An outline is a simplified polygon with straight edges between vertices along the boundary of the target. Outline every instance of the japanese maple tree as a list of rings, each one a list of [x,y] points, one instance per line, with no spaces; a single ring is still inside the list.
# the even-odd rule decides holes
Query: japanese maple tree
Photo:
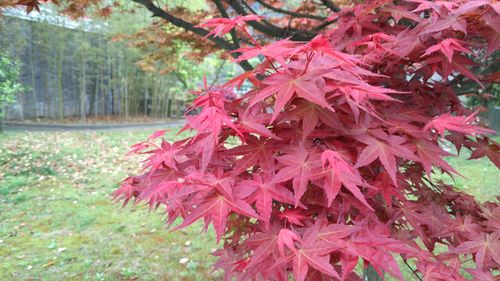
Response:
[[[199,114],[186,116],[187,123],[183,129],[193,131],[194,136],[171,143],[161,138],[162,130],[132,148],[132,153],[147,154],[144,174],[127,178],[114,195],[126,203],[133,199],[146,202],[153,208],[166,207],[168,225],[176,224],[177,230],[202,219],[206,230],[211,224],[218,240],[223,241],[216,267],[225,269],[225,280],[288,280],[290,274],[296,280],[361,280],[354,269],[359,262],[403,280],[402,274],[395,257],[400,256],[407,264],[414,264],[414,277],[423,280],[494,280],[500,269],[500,207],[498,202],[477,203],[472,196],[435,179],[433,175],[441,173],[459,176],[443,157],[452,155],[442,147],[451,143],[458,149],[472,150],[471,158],[487,157],[499,168],[499,145],[487,136],[491,131],[478,124],[477,113],[464,108],[453,87],[465,80],[475,81],[478,88],[494,81],[484,75],[476,75],[471,69],[497,54],[500,43],[500,4],[496,1],[428,1],[424,0],[392,1],[364,1],[331,14],[326,20],[335,22],[309,41],[293,42],[287,39],[261,44],[245,24],[261,21],[260,17],[243,15],[235,18],[212,19],[200,26],[211,30],[210,34],[222,38],[232,32],[243,34],[249,45],[236,50],[240,55],[234,61],[261,58],[260,64],[216,89],[204,89],[194,101],[190,110],[199,110]],[[245,81],[252,83],[254,87],[238,99],[228,99],[226,94]]]

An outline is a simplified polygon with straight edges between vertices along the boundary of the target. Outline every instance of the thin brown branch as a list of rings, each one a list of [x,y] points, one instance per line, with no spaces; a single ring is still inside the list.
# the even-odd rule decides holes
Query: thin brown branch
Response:
[[[214,0],[215,3],[217,8],[223,17],[228,18],[229,18],[229,16],[223,4],[220,0]],[[233,28],[230,33],[234,46],[236,49],[240,48],[240,44],[235,30]]]
[[[310,14],[306,14],[290,11],[275,7],[272,5],[267,3],[263,0],[257,0],[255,1],[259,3],[266,8],[275,12],[287,15],[289,15],[296,18],[307,18],[319,20],[325,20],[326,18],[324,17]]]
[[[175,71],[173,72],[174,76],[179,80],[177,81],[180,81],[183,85],[186,90],[188,87],[187,83],[177,71]]]
[[[247,2],[249,1],[241,1],[241,2],[250,13],[256,15],[260,15],[256,10],[252,8],[252,6]],[[266,20],[264,19],[263,19],[259,22],[261,22],[268,26],[275,26]]]
[[[134,2],[143,6],[147,9],[152,13],[154,17],[159,17],[167,21],[176,26],[192,32],[202,37],[206,36],[210,33],[205,29],[197,27],[192,23],[186,21],[171,14],[155,5],[151,0],[131,0]],[[216,44],[219,47],[227,51],[232,51],[236,48],[229,42],[221,38],[212,36],[209,36],[206,38]],[[253,70],[253,66],[246,60],[239,63],[242,68],[246,71]],[[239,55],[235,53],[231,53],[232,56],[236,58]]]
[[[258,12],[254,10],[248,2],[249,1],[242,1],[243,5],[253,14],[258,15]]]
[[[341,9],[335,5],[332,1],[328,0],[321,0],[322,3],[332,11],[335,12],[339,12]]]
[[[216,70],[215,77],[209,86],[209,88],[212,88],[218,81],[220,77],[220,74],[224,66],[226,61],[224,59],[221,64],[220,64]]]
[[[338,21],[338,17],[337,19],[328,21],[325,21],[321,24],[313,28],[312,30],[316,31],[320,31],[327,27],[329,25],[334,23]]]
[[[410,266],[407,261],[403,256],[402,254],[400,255],[404,263],[412,272],[416,277],[418,280],[422,281],[423,279],[418,275],[417,271]]]
[[[249,25],[260,32],[272,37],[279,38],[285,38],[290,37],[291,40],[298,41],[308,41],[313,38],[315,34],[302,30],[293,29],[281,28],[277,26],[269,24],[266,25],[256,21],[247,22]],[[242,15],[246,15],[248,14],[245,9],[242,5],[238,0],[225,0],[238,14]]]
[[[166,11],[160,8],[153,4],[152,0],[131,0],[134,2],[139,4],[143,6],[151,12],[153,13],[153,16],[162,18],[166,20],[174,25],[182,28],[203,37],[208,35],[210,31],[204,30],[206,29],[196,27],[191,23],[179,18],[174,16]],[[212,36],[209,36],[208,39],[213,42],[220,47],[226,50],[232,50],[231,44],[224,39]]]

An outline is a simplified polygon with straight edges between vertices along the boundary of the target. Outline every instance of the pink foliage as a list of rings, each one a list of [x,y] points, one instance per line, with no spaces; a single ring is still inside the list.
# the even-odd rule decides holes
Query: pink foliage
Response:
[[[297,280],[361,280],[353,270],[359,260],[403,280],[395,255],[414,262],[416,274],[423,280],[465,280],[464,271],[478,280],[493,280],[500,267],[500,207],[498,203],[479,204],[470,196],[430,177],[436,173],[457,174],[443,157],[451,154],[441,148],[440,142],[449,140],[459,149],[466,148],[472,151],[471,158],[487,157],[499,166],[499,145],[485,135],[491,131],[480,126],[473,113],[462,106],[452,87],[455,77],[460,76],[482,83],[468,68],[473,63],[472,56],[487,55],[498,50],[499,4],[494,1],[438,1],[412,0],[406,1],[367,1],[328,17],[338,21],[330,30],[308,42],[300,43],[283,40],[265,46],[245,47],[240,50],[244,59],[257,56],[265,57],[260,66],[226,83],[229,88],[249,80],[255,87],[237,100],[228,99],[225,91],[207,91],[194,100],[192,107],[201,111],[197,116],[187,116],[187,123],[183,130],[194,130],[194,136],[172,143],[159,139],[163,132],[152,135],[148,140],[133,147],[133,153],[147,153],[146,174],[128,178],[114,194],[127,202],[131,199],[148,202],[151,207],[165,206],[169,225],[178,219],[181,223],[174,229],[180,229],[202,219],[207,229],[211,223],[218,239],[224,241],[216,267],[225,269],[225,280],[288,280],[289,272]],[[202,26],[213,28],[212,34],[222,36],[235,27],[247,32],[243,22],[257,18],[241,17],[233,20],[225,19],[211,20]]]

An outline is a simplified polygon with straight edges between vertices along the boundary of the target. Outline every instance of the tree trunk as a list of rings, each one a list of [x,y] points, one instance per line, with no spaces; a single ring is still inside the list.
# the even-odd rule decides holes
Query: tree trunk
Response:
[[[42,76],[43,92],[44,90],[43,96],[45,103],[46,109],[47,109],[46,113],[44,117],[50,117],[51,115],[51,99],[49,91],[49,76],[51,68],[50,65],[51,65],[49,57],[51,57],[50,56],[48,52],[43,52],[41,57],[45,57],[46,67],[47,67],[45,71],[42,71]]]
[[[64,99],[63,95],[62,78],[63,68],[64,50],[64,46],[65,46],[64,42],[59,42],[60,46],[58,57],[57,72],[57,81],[58,101],[58,111],[59,119],[63,119],[64,117]]]
[[[152,113],[154,117],[158,117],[158,113],[159,111],[158,109],[160,97],[159,93],[160,85],[160,79],[158,78],[154,80],[154,90],[153,94],[154,96],[152,102]]]
[[[167,91],[165,100],[166,104],[166,116],[164,117],[169,118],[171,117],[171,112],[172,104],[169,91]]]
[[[101,114],[103,115],[107,114],[106,97],[109,93],[109,87],[106,85],[109,85],[109,79],[110,75],[109,68],[109,61],[108,63],[109,58],[107,54],[106,56],[106,69],[103,70],[107,73],[106,77],[106,82],[103,76],[100,80],[101,101]],[[107,53],[107,49],[106,52]]]
[[[16,99],[17,101],[20,105],[20,120],[23,121],[24,119],[24,112],[25,98],[23,93],[21,92],[19,92]]]
[[[144,76],[144,81],[145,83],[144,87],[145,91],[144,106],[144,114],[147,118],[148,114],[148,110],[149,92],[149,81],[148,76],[146,73]]]
[[[33,22],[31,20],[30,22],[30,52],[31,50],[30,56],[30,60],[31,80],[31,86],[32,96],[34,108],[35,119],[39,118],[38,117],[38,111],[36,83],[35,57],[34,52],[34,44],[33,35],[35,31],[34,30]]]
[[[86,98],[86,64],[85,53],[82,54],[81,63],[81,77],[80,102],[80,111],[81,123],[84,124],[86,123],[86,113],[87,109]]]
[[[97,89],[98,81],[94,80],[90,85],[91,92],[88,103],[89,107],[88,114],[91,115],[95,115],[96,109],[96,100],[97,92],[96,94]],[[90,77],[89,80],[91,79]]]
[[[128,120],[129,116],[129,93],[128,89],[129,85],[128,77],[127,73],[125,73],[124,86],[124,94],[125,116],[125,120]]]
[[[107,68],[108,72],[106,88],[108,89],[106,91],[107,95],[106,102],[104,106],[105,106],[105,112],[109,120],[109,115],[112,114],[113,110],[113,67],[112,62],[110,56],[109,44],[108,43],[106,52],[107,54]],[[109,105],[111,105],[111,111],[107,110]]]
[[[122,94],[121,88],[122,90],[123,86],[119,87],[116,87],[117,81],[119,82],[122,81],[122,73],[121,68],[122,68],[121,64],[122,60],[122,56],[120,53],[118,61],[117,59],[115,75],[113,81],[114,95],[115,95],[114,99],[115,103],[114,114],[118,114],[121,115],[123,108],[118,106],[121,106],[122,96],[123,92]],[[120,89],[120,91],[117,90]]]
[[[92,97],[90,104],[91,104],[92,110],[91,110],[94,116],[97,117],[98,113],[98,109],[99,91],[99,87],[101,74],[100,69],[98,64],[97,66],[94,66],[99,68],[97,75],[95,78],[94,83],[94,89]]]

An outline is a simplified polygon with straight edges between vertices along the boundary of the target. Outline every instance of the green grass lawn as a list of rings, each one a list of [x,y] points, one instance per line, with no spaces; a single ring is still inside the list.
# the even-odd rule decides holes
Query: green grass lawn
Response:
[[[200,233],[200,224],[174,233],[164,229],[164,217],[159,209],[156,213],[149,213],[145,206],[131,206],[121,209],[119,204],[111,201],[110,195],[124,177],[139,171],[138,159],[131,159],[124,156],[129,145],[146,137],[151,131],[140,131],[132,133],[21,133],[0,135],[0,280],[152,280],[220,280],[221,272],[212,272],[212,264],[215,260],[210,253],[216,248],[212,234]],[[178,263],[183,258],[190,259],[185,264]]]
[[[217,247],[212,232],[200,233],[201,225],[196,224],[181,231],[172,233],[165,229],[163,215],[159,209],[156,213],[149,213],[147,207],[140,205],[121,208],[119,204],[111,202],[110,194],[125,176],[139,172],[140,168],[137,158],[128,158],[124,156],[130,145],[145,138],[152,131],[136,131],[132,133],[120,132],[11,133],[0,135],[0,280],[221,280],[221,271],[212,272],[212,263],[216,260],[210,253]],[[466,154],[450,160],[453,166],[467,178],[455,178],[455,186],[477,196],[480,201],[492,200],[498,193],[497,187],[500,176],[496,167],[484,159],[465,162]]]
[[[449,157],[446,159],[462,176],[456,176],[452,178],[446,175],[438,176],[446,183],[451,184],[457,188],[475,196],[480,202],[495,200],[495,196],[500,196],[500,173],[496,166],[486,158],[465,161],[470,157],[470,152],[466,149],[462,149],[459,157]],[[456,150],[453,148],[449,150],[454,154],[456,154]],[[496,137],[495,140],[499,142],[500,138]]]

